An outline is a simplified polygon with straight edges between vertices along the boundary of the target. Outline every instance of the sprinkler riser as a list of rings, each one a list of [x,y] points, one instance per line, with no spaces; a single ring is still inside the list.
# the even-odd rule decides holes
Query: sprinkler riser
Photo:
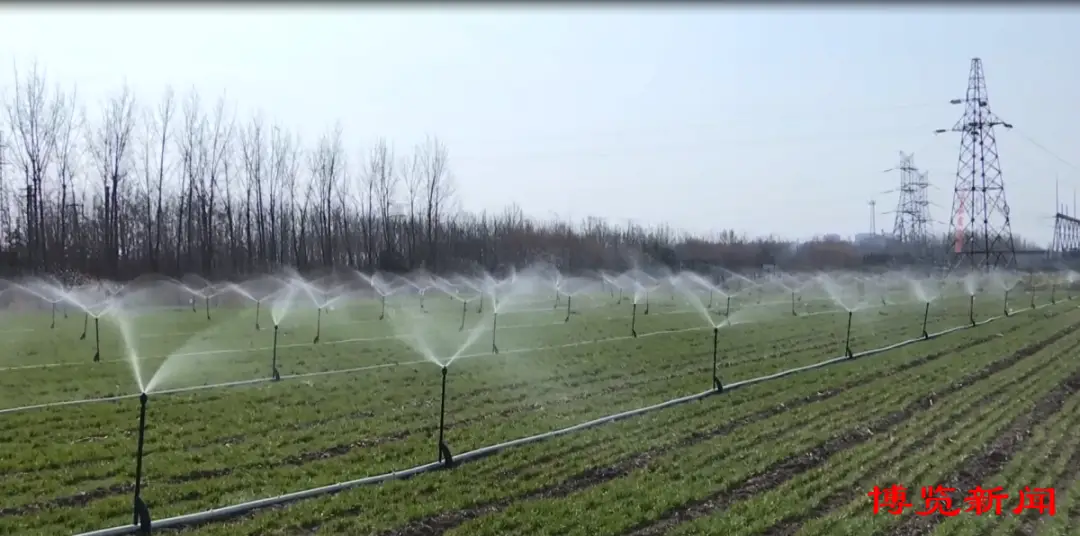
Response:
[[[276,381],[280,380],[280,375],[276,365],[277,358],[278,336],[279,329],[277,323],[274,326],[274,331],[272,351],[272,379]]]
[[[854,356],[853,355],[850,345],[851,328],[852,328],[853,311],[849,311],[846,333],[845,342],[845,353],[849,358]]]
[[[929,335],[927,329],[928,316],[930,307],[930,302],[926,302],[924,312],[924,317],[922,327],[922,334],[921,334],[924,339],[928,339]]]
[[[496,344],[497,320],[497,311],[493,315],[492,341],[492,354],[498,354],[499,352],[498,348]]]
[[[632,335],[635,339],[638,336],[636,330],[636,315],[637,305],[635,302],[632,306],[631,332]]]
[[[140,408],[137,441],[135,484],[133,502],[133,524],[138,525],[142,525],[141,520],[149,521],[149,514],[145,504],[141,498],[141,486],[143,462],[145,430],[146,420],[146,412],[148,397],[146,393],[142,393],[139,398],[140,402]],[[143,527],[144,530],[149,527]]]

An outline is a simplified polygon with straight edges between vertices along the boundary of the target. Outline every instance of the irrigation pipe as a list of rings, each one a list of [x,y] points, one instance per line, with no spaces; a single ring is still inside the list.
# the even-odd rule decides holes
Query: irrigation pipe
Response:
[[[455,360],[500,356],[538,352],[635,339],[628,335],[607,338],[572,342],[549,346],[506,350],[499,354],[488,352],[481,352],[460,355]],[[278,376],[280,380],[297,379],[367,371],[398,366],[407,366],[431,364],[426,358],[417,360],[376,364],[350,368],[283,375]],[[40,409],[117,401],[139,397],[138,393],[62,401],[0,409],[0,415]],[[243,380],[158,390],[152,392],[155,396],[159,395],[183,393],[220,388],[253,385],[279,381],[272,378],[262,377]],[[639,338],[651,336],[691,332],[712,328],[692,327],[637,334]]]
[[[449,466],[480,459],[514,447],[526,445],[593,428],[601,425],[700,400],[732,390],[847,361],[879,354],[919,342],[938,338],[944,335],[981,326],[1005,317],[1007,315],[996,315],[974,323],[970,323],[885,346],[825,360],[820,362],[734,383],[724,386],[722,390],[713,389],[640,408],[609,415],[560,429],[476,449],[454,456]],[[433,462],[402,470],[328,485],[209,510],[166,518],[151,522],[151,529],[166,529],[206,523],[245,514],[255,510],[292,503],[300,500],[343,491],[358,487],[408,478],[424,473],[448,467],[444,462]],[[124,525],[79,534],[76,536],[115,536],[139,533],[139,525]],[[1048,303],[1012,312],[1009,316],[1025,311],[1036,310],[1056,304]]]
[[[265,347],[231,348],[185,352],[149,357],[139,357],[138,362],[145,362],[163,360],[172,357],[193,357],[211,355],[255,353],[273,350],[271,345]],[[328,341],[315,344],[311,342],[302,342],[277,345],[279,349],[359,343],[395,340],[405,340],[410,337],[394,335],[363,337]],[[0,367],[0,372],[6,372],[70,366],[95,366],[102,363],[129,363],[131,359],[110,359],[97,362],[85,361],[36,364]],[[499,330],[508,330],[538,328],[567,325],[562,321],[501,326]],[[676,315],[696,313],[696,311],[681,310],[655,313],[657,315]],[[799,316],[815,316],[823,314],[836,314],[844,311],[829,310],[803,314]],[[595,320],[602,321],[625,320],[624,316],[610,316]],[[176,332],[175,335],[196,335],[205,332]],[[609,339],[600,339],[599,342],[610,340],[619,340],[632,337],[620,337]],[[673,333],[680,330],[662,330],[654,333]],[[490,328],[482,327],[482,332],[490,331]],[[692,328],[695,330],[712,328]],[[653,333],[640,334],[649,336]]]
[[[399,366],[412,366],[430,363],[427,359],[377,364],[333,370],[280,375],[276,378],[265,377],[167,389],[153,391],[155,395],[178,394],[213,389],[254,385],[292,379],[299,379],[362,372]],[[571,342],[549,346],[506,350],[498,354],[486,352],[459,355],[456,359],[469,359],[539,352],[629,340],[651,336],[685,333],[713,329],[708,327],[691,327],[643,333],[639,333],[637,337],[625,335],[606,338]],[[53,402],[5,408],[0,409],[0,415],[50,408],[88,404],[114,402],[138,397],[140,394],[125,394],[111,396]],[[179,356],[206,355],[227,350],[202,353],[175,354]],[[807,316],[836,313],[830,310],[802,315]],[[898,346],[890,345],[878,350],[885,351]],[[900,344],[909,344],[915,341],[905,341]],[[1039,308],[1055,304],[1042,304]],[[297,344],[304,347],[310,344]],[[262,351],[271,350],[268,346]],[[978,324],[986,323],[986,319]],[[938,334],[949,333],[945,331]],[[1030,310],[1026,308],[1020,311]]]

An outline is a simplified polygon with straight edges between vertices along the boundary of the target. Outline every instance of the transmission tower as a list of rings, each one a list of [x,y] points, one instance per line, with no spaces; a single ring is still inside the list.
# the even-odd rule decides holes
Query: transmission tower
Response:
[[[899,165],[887,171],[900,171],[900,179],[899,196],[894,220],[893,237],[909,251],[917,257],[922,257],[927,254],[926,247],[929,242],[931,217],[930,219],[928,192],[929,184],[926,173],[919,170],[914,163],[914,155],[901,152]]]
[[[961,133],[961,139],[949,234],[953,238],[950,268],[988,269],[995,267],[1015,267],[1016,256],[1008,206],[998,156],[994,126],[1001,126],[1011,129],[1012,125],[1001,120],[990,111],[982,61],[978,58],[972,58],[967,90],[965,98],[952,100],[951,104],[963,104],[965,108],[962,118],[950,129],[940,129],[937,133],[951,131]]]

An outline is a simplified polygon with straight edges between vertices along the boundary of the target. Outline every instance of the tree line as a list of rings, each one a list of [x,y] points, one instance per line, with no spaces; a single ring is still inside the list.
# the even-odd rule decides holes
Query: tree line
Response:
[[[775,237],[751,238],[728,231],[697,237],[662,226],[615,225],[595,217],[582,222],[542,221],[527,217],[515,204],[498,213],[461,212],[447,146],[432,136],[403,152],[384,139],[353,159],[337,125],[307,145],[287,128],[258,115],[240,119],[222,98],[207,104],[194,90],[179,96],[169,88],[155,102],[141,102],[124,86],[89,114],[80,105],[76,91],[51,86],[36,65],[27,73],[13,73],[0,117],[0,261],[4,275],[78,273],[121,281],[149,272],[178,276],[193,272],[209,279],[237,278],[290,266],[307,273],[345,265],[359,270],[457,272],[480,269],[492,272],[545,259],[563,270],[624,269],[644,260],[679,268],[749,270],[772,264],[782,269],[858,268],[872,262],[852,243],[830,236],[798,244]],[[931,249],[945,253],[945,236]]]

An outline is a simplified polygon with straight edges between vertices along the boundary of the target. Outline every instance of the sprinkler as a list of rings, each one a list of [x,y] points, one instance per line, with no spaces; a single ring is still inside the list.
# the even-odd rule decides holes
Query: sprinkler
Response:
[[[621,304],[623,300],[623,291],[621,287],[619,290],[619,295],[616,305],[621,305]]]
[[[929,339],[929,335],[927,329],[928,316],[930,308],[930,302],[926,302],[924,312],[924,317],[922,327],[922,333],[921,335],[923,339]]]
[[[1054,305],[1056,304],[1056,299],[1055,295],[1056,291],[1056,282],[1053,282],[1051,286],[1051,304]]]
[[[484,302],[482,294],[479,298],[479,302],[477,311],[478,315],[483,313],[483,306]]]
[[[632,307],[631,329],[631,333],[634,338],[637,338],[638,335],[636,331],[636,315],[637,305],[635,302]]]
[[[791,312],[793,316],[797,316],[796,307],[796,300],[795,291],[791,291]]]
[[[138,525],[140,533],[145,534],[150,534],[151,524],[149,509],[141,497],[141,487],[144,447],[144,442],[146,418],[146,409],[148,400],[148,396],[144,391],[139,398],[140,402],[139,424],[137,440],[136,465],[135,481],[133,505],[133,524]]]
[[[566,316],[564,322],[567,323],[569,322],[571,313],[571,302],[572,296],[568,295],[567,298]]]
[[[559,307],[560,299],[559,293],[556,289],[555,295],[555,299],[553,307],[553,309],[557,309]]]
[[[462,301],[462,307],[461,324],[458,331],[463,331],[465,326],[465,322],[467,310],[467,301]]]
[[[1031,300],[1030,305],[1031,309],[1035,309],[1035,290],[1033,281],[1034,277],[1034,273],[1032,271],[1029,277],[1029,291]]]
[[[190,299],[190,303],[193,312],[197,313],[197,309],[195,305],[195,301],[194,298],[192,298]]]
[[[446,366],[441,366],[441,396],[439,422],[438,449],[438,460],[443,463],[446,468],[452,467],[453,463],[453,458],[450,450],[444,441],[445,410],[446,404],[446,394],[447,374],[448,370]]]
[[[713,305],[714,291],[710,289],[709,298],[709,304],[707,305],[707,309],[711,309]]]
[[[317,329],[316,334],[313,340],[313,344],[318,344],[320,340],[321,332],[321,321],[322,309],[321,307],[317,309]]]
[[[422,290],[420,293],[420,308],[426,312],[424,305],[425,294]]]
[[[85,340],[87,333],[89,315],[88,313],[84,313],[84,329],[82,333],[79,338],[79,340]]]
[[[100,362],[100,339],[99,322],[99,318],[95,316],[95,354],[93,360],[95,362]]]
[[[256,310],[255,327],[256,331],[262,330],[261,329],[259,322],[260,312],[261,300],[257,300],[256,303]]]
[[[493,315],[492,341],[492,354],[498,354],[499,352],[496,342],[497,315],[496,311]]]
[[[972,326],[976,326],[976,322],[974,313],[975,295],[971,294],[969,298],[969,319]]]
[[[207,320],[211,320],[210,309],[210,297],[206,296],[204,300]]]
[[[713,386],[716,392],[719,393],[723,391],[723,386],[718,377],[717,366],[718,368],[718,347],[719,327],[714,326],[713,349],[713,374],[712,376]]]
[[[650,302],[649,297],[649,293],[646,293],[646,297],[645,295],[646,300],[645,305],[645,309],[643,313],[644,315],[648,315],[649,313],[650,305],[649,307]]]
[[[279,328],[276,323],[274,326],[274,331],[272,351],[272,379],[275,381],[279,381],[281,378],[278,370],[276,366],[277,358],[278,336]]]
[[[384,320],[385,316],[385,312],[386,298],[384,294],[382,297],[381,295],[381,311],[379,316],[379,320]]]
[[[726,297],[725,317],[730,317],[731,296],[730,295]]]
[[[56,304],[54,301],[51,305],[51,322],[50,329],[54,329],[55,327],[56,313]]]
[[[1010,316],[1010,312],[1008,304],[1009,290],[1005,290],[1004,295],[1004,316],[1008,317]]]
[[[845,353],[848,358],[854,358],[853,353],[850,346],[850,340],[852,324],[853,315],[853,311],[849,311],[846,333],[845,344]]]

